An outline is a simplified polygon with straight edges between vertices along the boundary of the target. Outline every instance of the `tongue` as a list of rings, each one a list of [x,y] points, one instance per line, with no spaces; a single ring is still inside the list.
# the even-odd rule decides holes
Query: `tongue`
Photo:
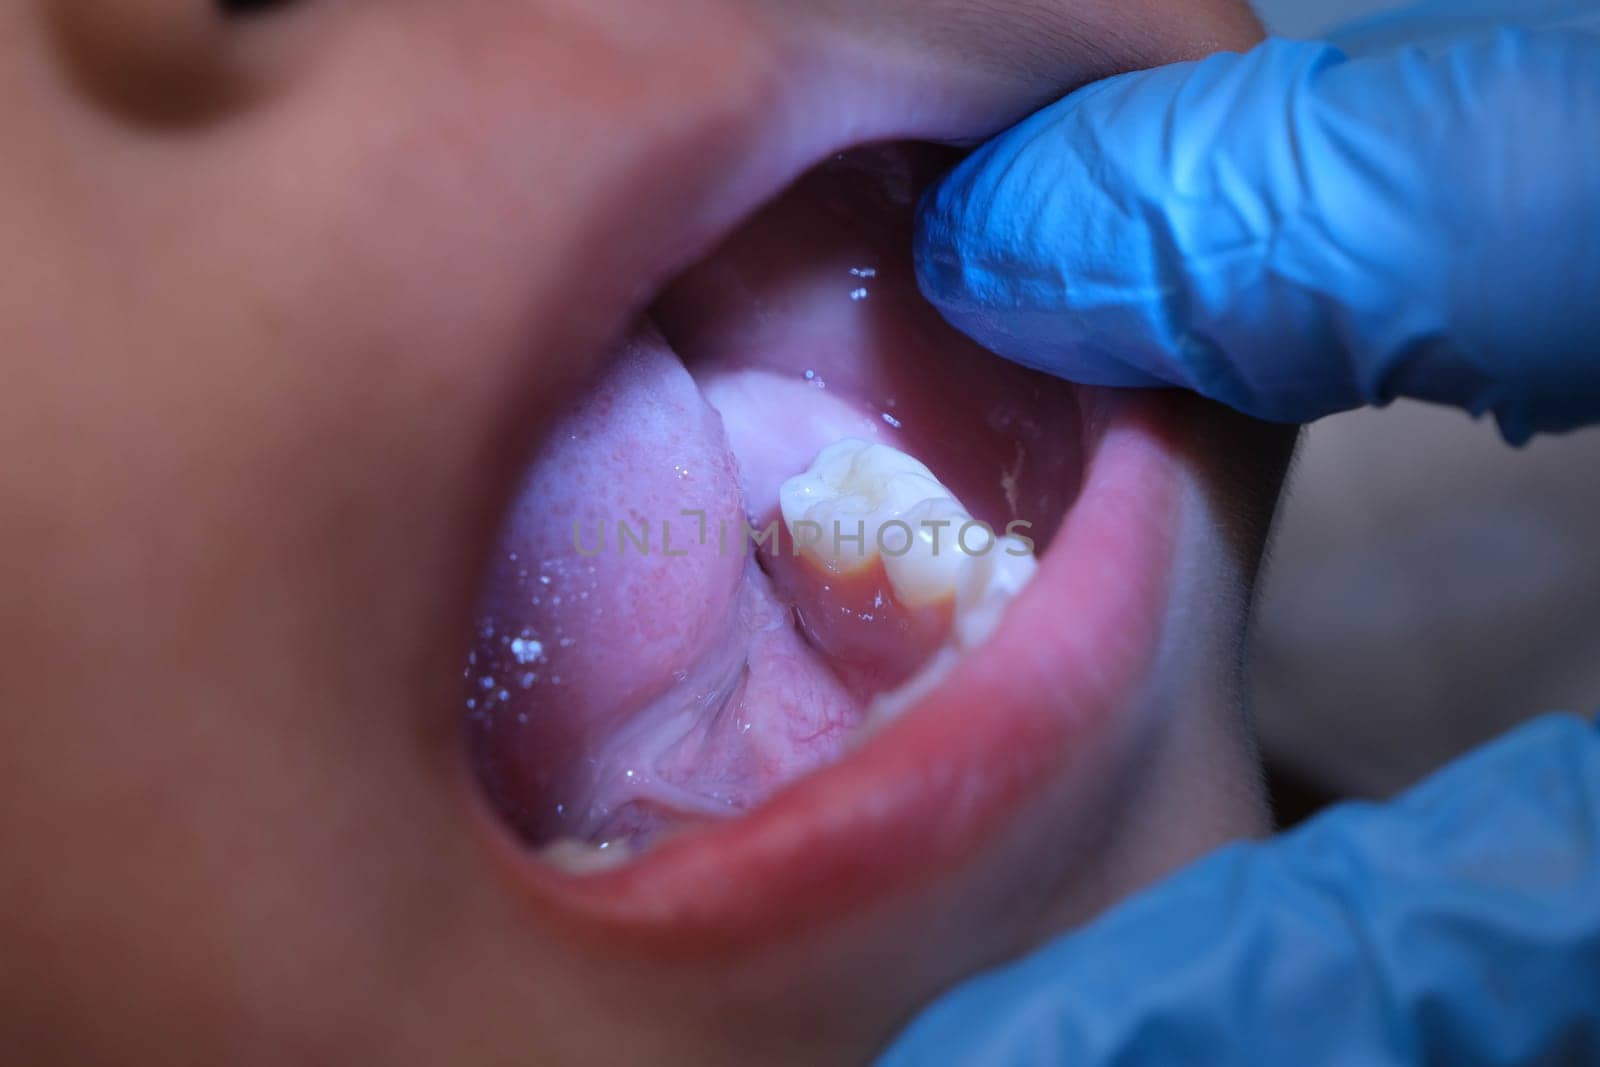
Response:
[[[804,570],[751,543],[776,520],[779,483],[803,470],[822,447],[846,436],[880,440],[920,457],[977,516],[998,528],[1024,518],[1042,546],[1073,496],[1081,470],[1071,388],[996,362],[945,327],[917,294],[909,263],[909,206],[936,159],[879,152],[825,166],[745,228],[661,301],[655,313],[665,332],[641,326],[604,377],[552,430],[520,493],[491,569],[476,640],[466,672],[467,714],[481,773],[496,803],[529,840],[643,843],[695,821],[739,814],[806,772],[837,758],[874,695],[904,680],[936,646],[949,618],[862,611],[855,601],[875,590],[809,580]]]
[[[789,605],[775,593],[751,551],[760,528],[747,521],[737,471],[720,419],[658,333],[642,328],[598,386],[556,426],[522,490],[498,556],[466,674],[469,721],[476,727],[480,761],[496,799],[531,840],[644,841],[688,821],[737,813],[760,801],[772,788],[836,757],[845,738],[861,717],[861,703],[846,692],[824,661],[797,633]]]

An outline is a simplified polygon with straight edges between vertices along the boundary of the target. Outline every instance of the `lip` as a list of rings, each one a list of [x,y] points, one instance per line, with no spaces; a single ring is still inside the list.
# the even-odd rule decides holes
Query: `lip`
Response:
[[[589,945],[662,958],[715,957],[758,950],[905,893],[969,875],[997,846],[1017,854],[1012,865],[1026,869],[1042,826],[1068,818],[1137,732],[1137,696],[1156,664],[1171,593],[1185,468],[1172,395],[1084,390],[1086,467],[1081,492],[1043,558],[1037,576],[1010,607],[995,636],[956,665],[944,682],[871,736],[843,760],[793,783],[744,817],[664,841],[623,867],[576,875],[542,861],[515,840],[468,779],[477,824],[500,871],[544,927]]]

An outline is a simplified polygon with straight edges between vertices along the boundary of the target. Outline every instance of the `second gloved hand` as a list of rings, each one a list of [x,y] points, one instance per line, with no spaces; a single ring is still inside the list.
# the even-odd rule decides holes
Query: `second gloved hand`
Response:
[[[929,1006],[890,1049],[881,1067],[935,1065],[1108,1067],[1317,1064],[1358,1065],[1575,1065],[1600,1063],[1600,729],[1572,716],[1546,716],[1461,759],[1389,805],[1336,807],[1287,836],[1215,852],[1033,955],[964,984]]]
[[[1442,50],[1352,60],[1331,45],[1271,40],[1254,50],[1112,78],[1076,92],[983,147],[926,196],[916,253],[924,292],[955,326],[1004,356],[1073,380],[1103,385],[1187,387],[1260,418],[1293,422],[1405,395],[1494,413],[1511,441],[1600,419],[1600,38],[1574,30],[1500,31]]]

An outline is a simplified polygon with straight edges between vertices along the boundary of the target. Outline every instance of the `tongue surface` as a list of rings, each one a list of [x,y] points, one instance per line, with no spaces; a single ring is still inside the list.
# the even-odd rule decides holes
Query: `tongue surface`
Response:
[[[909,210],[928,165],[892,155],[865,169],[854,159],[823,169],[743,230],[657,307],[664,331],[642,326],[606,374],[551,431],[525,482],[493,563],[465,678],[468,721],[482,774],[495,802],[529,840],[647,841],[670,829],[744,811],[802,774],[838,757],[874,693],[901,680],[937,645],[936,634],[891,610],[841,629],[823,616],[854,607],[752,543],[777,518],[777,484],[804,469],[821,447],[845,436],[879,439],[923,458],[975,514],[998,527],[1023,518],[1043,545],[1075,491],[1080,467],[1071,388],[996,362],[947,329],[917,295],[909,264]],[[873,662],[838,658],[840,633],[878,654]]]
[[[554,428],[520,495],[496,560],[466,673],[468,712],[492,794],[530,839],[641,840],[684,821],[734,814],[759,801],[774,786],[834,757],[861,711],[793,626],[792,616],[754,560],[737,472],[719,417],[658,333],[644,328],[630,343],[603,380]]]

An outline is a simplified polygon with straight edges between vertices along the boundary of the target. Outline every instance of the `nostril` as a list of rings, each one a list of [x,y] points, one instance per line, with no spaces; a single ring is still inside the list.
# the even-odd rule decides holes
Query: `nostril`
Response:
[[[290,6],[296,0],[216,0],[218,8],[227,15],[247,15],[261,13],[276,9]]]
[[[239,111],[261,97],[283,65],[261,50],[266,41],[233,25],[238,20],[292,4],[293,0],[56,0],[47,6],[50,31],[64,69],[89,101],[122,121],[145,127],[196,126]]]

